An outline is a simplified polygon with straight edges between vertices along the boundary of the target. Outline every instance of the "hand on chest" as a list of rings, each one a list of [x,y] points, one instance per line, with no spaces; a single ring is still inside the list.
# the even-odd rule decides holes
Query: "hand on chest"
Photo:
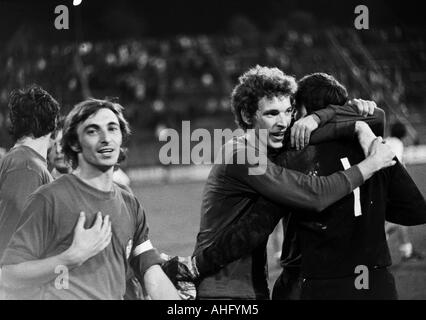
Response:
[[[88,229],[94,225],[98,211],[101,212],[103,218],[108,215],[111,222],[113,236],[112,238],[112,242],[120,247],[125,249],[130,239],[131,241],[135,232],[135,219],[124,202],[109,200],[92,202],[83,200],[77,203],[70,203],[60,209],[59,214],[55,223],[57,239],[61,242],[72,242],[74,231],[81,210],[85,212],[86,219],[84,227]]]

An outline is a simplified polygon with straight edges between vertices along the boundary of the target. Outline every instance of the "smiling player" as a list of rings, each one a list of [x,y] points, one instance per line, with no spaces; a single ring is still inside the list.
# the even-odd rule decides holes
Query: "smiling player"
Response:
[[[65,174],[50,184],[41,188],[30,197],[25,210],[33,214],[14,235],[6,251],[2,262],[3,268],[2,280],[13,298],[50,299],[122,299],[125,291],[126,271],[131,263],[139,280],[144,284],[148,294],[154,299],[179,299],[176,290],[159,265],[163,262],[148,238],[148,228],[144,211],[135,197],[113,183],[113,170],[118,161],[121,147],[130,132],[128,125],[122,114],[122,106],[108,101],[91,99],[76,105],[66,118],[63,134],[63,151],[74,169],[72,174]],[[69,273],[63,286],[57,284],[58,267],[65,268]]]

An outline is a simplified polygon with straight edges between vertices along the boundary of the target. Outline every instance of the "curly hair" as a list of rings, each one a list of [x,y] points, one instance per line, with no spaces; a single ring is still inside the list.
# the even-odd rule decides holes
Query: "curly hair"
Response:
[[[71,148],[74,146],[80,146],[77,131],[78,125],[82,123],[92,115],[96,113],[101,109],[109,109],[116,115],[118,120],[123,139],[122,146],[126,143],[131,133],[129,125],[126,119],[124,118],[123,113],[124,108],[120,104],[105,100],[94,99],[92,98],[75,105],[74,107],[66,117],[64,122],[63,135],[61,143],[66,160],[70,163],[74,170],[78,165],[78,153]],[[121,146],[118,162],[125,159],[125,149]]]
[[[280,97],[283,96],[293,96],[297,89],[297,85],[294,77],[285,74],[277,68],[264,67],[257,65],[256,67],[252,68],[239,77],[239,82],[234,89],[231,96],[231,105],[236,124],[244,130],[251,128],[255,114],[259,107],[259,100],[266,96],[269,100],[270,99],[276,96]],[[242,112],[250,121],[250,123],[246,123],[241,116]]]
[[[296,107],[299,108],[304,105],[308,114],[319,109],[321,109],[331,104],[338,105],[344,105],[348,100],[348,93],[345,87],[332,76],[325,73],[314,73],[305,76],[298,81],[298,89],[295,96]]]
[[[37,85],[34,84],[24,89],[16,89],[11,91],[8,104],[10,123],[9,132],[15,141],[23,137],[29,137],[38,138],[55,131],[60,109],[59,103],[47,92]]]

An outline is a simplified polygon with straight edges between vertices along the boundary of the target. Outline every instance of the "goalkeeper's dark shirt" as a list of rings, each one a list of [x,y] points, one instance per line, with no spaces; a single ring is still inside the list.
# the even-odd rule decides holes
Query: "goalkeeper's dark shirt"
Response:
[[[362,184],[363,179],[358,167],[353,167],[349,170],[337,172],[327,177],[311,177],[276,165],[268,159],[266,171],[263,175],[249,175],[248,170],[252,167],[248,164],[237,164],[238,155],[246,152],[249,147],[244,135],[229,142],[233,147],[233,161],[229,164],[215,164],[210,173],[203,194],[201,213],[200,231],[198,235],[194,255],[210,245],[223,229],[230,225],[251,209],[259,197],[263,196],[282,205],[294,206],[319,212],[332,203],[348,194],[355,188]],[[204,278],[199,285],[197,294],[199,298],[228,298],[251,299],[269,299],[269,293],[265,274],[266,256],[263,244],[250,255],[229,264],[214,275]]]
[[[280,216],[284,216],[285,222],[285,237],[282,261],[283,266],[298,273],[300,266],[300,250],[295,233],[297,222],[292,217],[300,213],[289,214],[277,205],[268,204],[267,200],[260,198],[255,205],[250,206],[246,213],[251,212],[249,215],[242,215],[217,232],[208,246],[204,246],[195,252],[200,270],[204,274],[217,271],[229,262],[244,256],[258,246],[264,248],[267,235],[272,231]],[[418,224],[424,221],[424,210],[419,210],[402,215],[401,213],[404,209],[404,202],[402,207],[395,196],[391,211],[388,205],[388,220],[398,222],[402,224]],[[315,149],[306,149],[300,161],[295,160],[294,155],[289,154],[287,159],[277,158],[273,159],[280,165],[287,165],[285,161],[289,162],[295,168],[306,173],[317,171],[316,165],[311,165],[315,159]],[[394,172],[393,180],[405,184],[411,188],[415,195],[412,200],[416,201],[421,200],[420,204],[424,203],[411,179],[399,164],[388,172]],[[372,125],[377,134],[382,134],[384,126],[384,112],[378,109],[377,118],[364,119]],[[346,108],[338,109],[339,117],[335,121],[345,123],[360,119],[354,118],[352,111]],[[228,287],[221,292],[228,298]],[[321,225],[313,223],[313,228],[321,229]],[[350,153],[345,155],[350,157],[351,164],[355,162]],[[246,281],[252,281],[252,277],[247,276]],[[261,269],[256,262],[256,271]],[[341,170],[341,166],[331,171]],[[231,212],[236,208],[228,207]],[[265,282],[257,281],[258,285]],[[264,262],[264,256],[259,255]],[[355,150],[359,157],[359,150]],[[342,166],[339,159],[338,165]],[[414,207],[408,203],[411,209]],[[218,279],[222,276],[217,274]]]
[[[385,220],[404,225],[413,225],[426,223],[426,203],[421,193],[403,166],[398,161],[395,166],[381,170],[360,187],[361,216],[354,216],[354,192],[348,195],[323,211],[321,215],[313,214],[306,210],[295,212],[286,220],[286,233],[283,248],[282,265],[289,268],[297,266],[297,249],[296,230],[299,240],[301,254],[301,277],[311,279],[337,278],[355,275],[355,268],[360,265],[366,265],[370,270],[387,267],[392,264],[384,228]],[[343,168],[340,158],[347,158],[351,164],[359,163],[364,157],[363,152],[356,141],[351,143],[339,141],[333,141],[310,146],[301,153],[286,152],[284,162],[285,167],[320,176],[330,174]]]

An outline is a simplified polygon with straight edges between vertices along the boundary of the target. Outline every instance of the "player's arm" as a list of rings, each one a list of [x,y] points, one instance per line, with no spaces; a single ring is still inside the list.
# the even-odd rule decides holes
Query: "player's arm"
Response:
[[[339,139],[339,140],[348,140],[356,138],[356,123],[361,121],[369,125],[376,136],[383,136],[384,132],[385,118],[385,114],[383,110],[379,108],[375,108],[373,114],[366,117],[362,117],[353,110],[351,106],[342,106],[340,110],[336,114],[335,119],[327,123],[313,132],[309,144],[317,144],[323,142]]]
[[[149,240],[146,240],[138,245],[133,251],[133,257],[131,261],[131,265],[138,280],[142,283],[144,288],[151,299],[158,300],[181,300],[174,285],[162,270],[161,265],[164,261],[153,247]]]
[[[366,122],[372,129],[374,133],[379,136],[383,136],[385,124],[385,114],[383,110],[376,107],[375,103],[371,101],[357,101],[349,105],[339,106],[330,106],[319,110],[311,114],[296,121],[292,127],[290,137],[291,146],[297,149],[302,149],[309,144],[316,144],[338,139],[353,139],[355,136],[355,122],[360,121]]]
[[[136,231],[134,237],[134,244],[132,251],[132,256],[130,263],[136,276],[145,289],[150,298],[156,300],[180,300],[177,290],[160,266],[164,261],[160,256],[157,250],[153,247],[148,235],[149,231],[148,225],[146,221],[146,216],[144,211],[140,206],[139,202],[135,201],[136,223]]]
[[[386,220],[393,223],[409,226],[422,224],[426,224],[426,202],[422,194],[402,164],[397,160],[397,164],[393,167],[386,170],[390,175],[390,180],[386,208]]]
[[[2,276],[1,280],[3,285],[7,288],[18,289],[30,287],[39,286],[54,280],[58,275],[54,270],[59,266],[65,266],[70,269],[74,268],[77,264],[73,264],[70,259],[63,255],[59,255],[45,259],[29,261],[13,265],[2,265]]]
[[[24,211],[28,210],[32,213],[27,221],[17,230],[5,252],[2,262],[2,282],[6,287],[15,288],[22,288],[36,286],[40,286],[53,280],[58,276],[55,271],[58,266],[64,266],[70,269],[80,266],[88,259],[102,251],[110,242],[111,238],[111,225],[107,215],[104,219],[100,213],[91,229],[84,229],[85,217],[84,213],[81,214],[75,228],[73,241],[70,247],[66,250],[58,255],[46,258],[42,258],[45,250],[53,236],[53,225],[51,217],[51,207],[43,196],[33,195],[29,200],[28,204]]]
[[[240,218],[222,230],[213,240],[209,246],[194,253],[194,260],[200,277],[205,277],[220,270],[224,266],[232,262],[249,254],[260,245],[264,244],[282,217],[288,210],[271,202],[262,197],[257,200],[252,208]]]
[[[323,125],[329,122],[339,122],[354,121],[361,120],[366,122],[371,125],[377,123],[384,120],[384,111],[377,107],[376,103],[373,101],[358,99],[352,99],[346,104],[342,106],[331,105],[322,109],[313,112],[312,114],[317,116],[320,120],[320,124]],[[378,132],[377,134],[382,135],[382,132]]]
[[[174,286],[170,280],[163,271],[159,265],[153,265],[146,270],[144,276],[144,287],[151,298],[155,300],[181,300]]]
[[[240,182],[236,187],[242,189],[239,191],[259,194],[270,200],[282,205],[319,212],[348,194],[361,185],[364,181],[368,179],[377,171],[381,169],[395,164],[396,163],[392,160],[394,156],[389,147],[381,143],[382,139],[375,139],[372,145],[372,152],[365,160],[345,171],[340,171],[328,176],[309,176],[296,171],[284,168],[275,164],[268,159],[262,174],[254,174],[249,171],[251,166],[246,163],[242,164],[235,164],[238,158],[237,152],[245,152],[245,150],[238,150],[235,155],[236,157],[234,163],[226,166],[225,175],[232,179]]]

